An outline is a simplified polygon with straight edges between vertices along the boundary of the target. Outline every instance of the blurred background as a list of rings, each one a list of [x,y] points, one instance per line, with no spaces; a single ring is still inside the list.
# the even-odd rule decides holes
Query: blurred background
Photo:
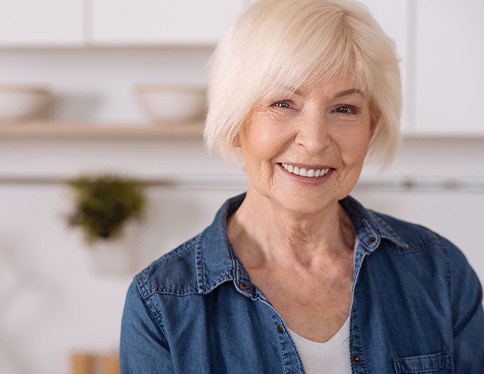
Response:
[[[207,80],[206,62],[223,31],[250,0],[0,0],[0,374],[48,373],[115,373],[121,315],[126,290],[134,274],[153,260],[206,227],[223,200],[245,190],[242,172],[205,153],[202,143],[203,95]],[[484,221],[484,118],[480,111],[484,101],[484,2],[477,0],[364,0],[385,29],[395,40],[401,57],[404,88],[403,142],[393,165],[383,173],[368,167],[353,194],[367,206],[432,228],[459,245],[483,281],[484,257],[481,232]],[[129,231],[129,236],[106,251],[87,245],[79,229],[68,226],[66,218],[73,206],[72,190],[65,184],[66,179],[85,174],[108,173],[126,174],[140,181],[147,200],[142,222]]]

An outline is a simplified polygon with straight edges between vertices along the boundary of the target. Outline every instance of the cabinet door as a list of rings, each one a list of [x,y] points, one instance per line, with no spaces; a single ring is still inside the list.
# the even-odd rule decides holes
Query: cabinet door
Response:
[[[247,1],[244,0],[109,0],[95,0],[92,4],[91,14],[92,20],[92,27],[91,42],[95,45],[208,45],[216,43],[224,31],[235,17],[240,13]]]
[[[0,0],[0,46],[6,47],[31,46],[80,46],[83,42],[83,11],[84,5],[83,0]]]
[[[384,30],[395,42],[397,50],[397,54],[401,61],[400,65],[402,80],[402,95],[403,107],[402,130],[403,133],[409,132],[411,127],[410,120],[410,116],[408,112],[410,100],[409,95],[410,95],[409,88],[411,86],[408,81],[409,78],[408,69],[411,64],[409,60],[410,57],[407,50],[408,38],[408,29],[407,29],[409,9],[408,8],[408,1],[404,0],[362,0],[362,3],[366,5]]]
[[[452,135],[461,136],[484,135],[484,118],[479,111],[484,102],[484,0],[423,0],[417,2],[417,62],[416,85],[416,106],[417,134],[428,135]]]

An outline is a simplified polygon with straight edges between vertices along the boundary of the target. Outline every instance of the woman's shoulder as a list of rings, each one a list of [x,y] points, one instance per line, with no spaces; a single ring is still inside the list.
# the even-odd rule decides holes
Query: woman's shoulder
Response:
[[[369,210],[370,214],[378,224],[380,230],[383,226],[386,230],[390,229],[406,243],[416,244],[420,243],[424,245],[439,241],[443,238],[440,234],[428,227],[419,223],[414,222],[390,215],[385,213]]]
[[[202,232],[197,235],[164,254],[152,262],[135,276],[134,280],[143,298],[149,297],[152,293],[177,294],[183,294],[198,293],[196,261],[197,255],[197,251],[203,238],[204,232]]]
[[[392,245],[388,247],[386,253],[395,254],[400,261],[405,257],[411,267],[417,271],[423,267],[429,268],[430,265],[434,274],[440,273],[447,281],[449,287],[454,290],[459,287],[466,287],[478,299],[482,298],[482,292],[479,280],[473,268],[469,262],[464,252],[455,244],[451,240],[427,227],[419,224],[400,219],[390,215],[373,211],[368,211],[375,221],[386,233],[391,232],[394,236],[399,238],[400,245]]]
[[[379,211],[374,210],[363,205],[353,197],[349,196],[341,202],[353,223],[356,234],[363,243],[370,240],[367,244],[368,250],[372,251],[380,245],[380,240],[392,243],[391,247],[396,251],[412,251],[419,250],[432,245],[441,243],[452,244],[439,234],[431,229],[421,224],[413,222]]]
[[[155,293],[169,295],[182,296],[192,294],[203,294],[214,288],[219,284],[231,278],[233,270],[233,260],[228,239],[226,235],[226,226],[227,218],[242,202],[244,195],[239,195],[225,202],[220,208],[216,214],[213,222],[200,233],[160,257],[135,276],[134,280],[141,295],[145,298]]]
[[[369,209],[369,213],[377,224],[381,232],[388,233],[393,236],[398,238],[402,245],[392,247],[398,254],[408,254],[414,252],[418,252],[429,249],[428,254],[433,255],[443,256],[452,261],[466,261],[463,253],[453,242],[443,235],[424,225],[406,220],[384,213],[379,212]]]

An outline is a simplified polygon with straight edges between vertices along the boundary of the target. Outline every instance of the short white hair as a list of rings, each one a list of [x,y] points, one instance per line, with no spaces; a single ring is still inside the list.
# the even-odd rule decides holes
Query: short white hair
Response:
[[[215,151],[229,162],[242,165],[242,156],[239,149],[233,145],[234,140],[256,105],[266,98],[289,93],[290,88],[296,89],[303,84],[332,81],[350,73],[369,97],[374,118],[378,119],[375,131],[369,145],[369,158],[385,166],[392,160],[399,141],[399,130],[401,110],[401,83],[399,65],[393,40],[388,37],[365,6],[358,2],[349,0],[257,0],[242,13],[220,41],[209,62],[208,112],[204,132],[205,145],[210,152]]]

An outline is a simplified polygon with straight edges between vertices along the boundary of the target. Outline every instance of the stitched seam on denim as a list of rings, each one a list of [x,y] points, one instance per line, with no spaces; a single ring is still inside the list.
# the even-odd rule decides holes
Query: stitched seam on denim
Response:
[[[155,284],[150,287],[147,274],[148,274],[154,266],[159,266],[168,260],[175,257],[181,257],[183,256],[192,249],[194,245],[198,244],[200,235],[197,236],[170,252],[164,255],[157,260],[153,262],[149,265],[135,277],[138,287],[143,298],[148,298],[155,292],[159,290],[164,290],[164,287],[161,287]],[[168,290],[172,291],[177,289],[168,286]],[[190,286],[187,290],[191,290]]]
[[[390,225],[381,217],[376,212],[370,211],[370,213],[374,219],[380,225],[387,231],[389,235],[382,235],[382,237],[391,241],[395,244],[404,248],[408,247],[408,244],[404,242],[404,241]],[[382,233],[381,228],[378,228],[378,232]]]
[[[350,359],[358,353],[355,350],[355,345],[363,354],[365,358],[364,347],[362,343],[361,334],[358,325],[358,310],[356,300],[356,283],[353,290],[353,296],[352,305],[350,313]],[[361,372],[363,371],[367,373],[368,371],[364,358],[357,365],[351,360],[352,373],[356,371]]]
[[[206,295],[212,292],[220,286],[225,283],[229,281],[233,281],[232,272],[231,270],[227,270],[226,272],[221,274],[216,280],[212,282],[213,284],[208,287],[202,294]]]
[[[154,292],[149,288],[147,284],[147,280],[144,271],[136,276],[134,280],[135,280],[138,291],[143,299],[144,300],[151,296]]]
[[[191,286],[182,288],[178,287],[153,287],[151,291],[155,293],[166,295],[178,296],[195,295],[195,294],[204,295],[208,294],[212,292],[222,284],[232,280],[231,272],[228,271],[222,274],[221,274],[219,278],[213,282],[214,284],[213,286],[206,290],[201,291],[196,285]]]
[[[182,244],[177,248],[176,248],[169,252],[163,255],[158,261],[163,262],[168,259],[170,259],[174,257],[180,257],[184,255],[191,250],[195,245],[195,248],[200,243],[202,235],[205,231],[190,239],[186,242]]]
[[[436,373],[436,372],[447,368],[444,366],[440,366],[433,368],[425,368],[414,370],[407,370],[402,366],[399,365],[397,371],[398,369],[398,373],[405,374],[416,374],[420,373],[427,374]],[[396,364],[401,364],[397,362]]]
[[[452,270],[450,261],[450,257],[448,248],[443,242],[442,237],[440,240],[440,246],[442,249],[444,254],[445,266],[446,283],[447,289],[448,301],[450,306],[451,314],[450,319],[451,317],[450,326],[452,326],[453,325],[452,320],[452,316],[455,315],[455,311],[454,306],[452,302]]]
[[[378,238],[378,242],[369,246],[364,239],[360,238],[362,246],[370,253],[378,249],[381,242],[381,238],[384,238],[405,248],[406,245],[390,226],[381,218],[380,218],[378,213],[364,207],[355,199],[351,196],[349,196],[340,202],[341,204],[348,214],[358,235],[358,232],[362,229],[372,231]],[[390,236],[395,232],[395,237]]]
[[[248,273],[245,269],[242,263],[238,257],[231,243],[227,239],[227,244],[229,249],[229,253],[232,263],[232,268],[231,273],[232,279],[237,290],[241,294],[252,299],[255,299],[255,294],[254,287],[251,287],[251,292],[247,292],[240,289],[239,288],[237,283],[243,282],[247,281],[247,282],[251,283],[250,277]]]
[[[430,242],[429,242],[421,240],[420,239],[418,243],[417,242],[413,242],[410,244],[419,244],[421,246],[411,246],[410,245],[408,249],[400,250],[393,250],[392,252],[399,256],[403,256],[408,254],[408,255],[426,250],[439,244],[439,240],[438,239],[434,240]]]
[[[200,296],[202,297],[204,295],[201,295],[196,291],[189,293],[178,293],[164,292],[156,291],[154,294],[158,295],[174,297],[179,298],[181,298],[193,296]]]
[[[366,213],[365,208],[360,209],[359,203],[355,199],[349,196],[341,202],[345,210],[346,210],[350,213],[350,218],[355,220],[358,225],[354,226],[370,226],[373,231],[380,232],[371,221],[366,218]]]
[[[452,363],[451,354],[446,351],[441,352],[433,354],[410,357],[396,358],[392,358],[394,365],[394,367],[398,374],[410,374],[427,373],[431,374],[437,370],[446,369],[452,369]],[[430,362],[426,362],[427,365],[419,364],[420,368],[412,369],[407,368],[411,360],[424,359],[428,361],[432,361],[432,365],[429,366]],[[437,365],[434,364],[436,357],[439,360]]]
[[[145,302],[151,315],[153,320],[156,324],[165,338],[168,344],[168,342],[163,322],[162,315],[161,311],[155,305],[156,303],[154,299],[154,295],[153,293],[150,297],[145,300]]]
[[[191,295],[199,294],[198,290],[195,286],[194,288],[187,288],[183,289],[173,288],[172,289],[168,288],[162,289],[158,288],[153,290],[153,293],[164,295],[180,296],[184,296]]]
[[[282,359],[282,361],[284,369],[284,373],[289,373],[289,368],[288,370],[289,363],[289,359],[287,351],[286,353],[282,341],[282,337],[278,336],[277,337],[279,343]],[[277,327],[278,321],[279,318],[276,316],[272,316],[274,324],[274,327]],[[287,329],[284,325],[284,330],[287,331]],[[281,323],[284,324],[282,320],[281,318]]]
[[[296,345],[290,333],[288,336],[294,351],[295,351],[299,366],[300,369],[302,373],[306,373],[305,369],[303,365],[301,356],[300,355]]]
[[[274,324],[274,328],[277,329],[277,325],[280,323],[284,325],[282,318],[275,309],[270,303],[264,300],[260,299],[257,301],[261,302],[270,308],[273,312],[271,315]],[[280,336],[276,336],[279,345],[282,358],[282,362],[284,369],[284,373],[288,374],[289,373],[288,369],[289,361],[287,355],[285,351],[282,343],[282,339]],[[287,334],[287,328],[288,327],[284,326],[285,333]]]
[[[207,277],[204,265],[203,266],[202,251],[202,244],[206,234],[206,230],[200,235],[200,239],[195,247],[195,258],[196,274],[198,289],[199,292],[204,292],[207,281]]]

